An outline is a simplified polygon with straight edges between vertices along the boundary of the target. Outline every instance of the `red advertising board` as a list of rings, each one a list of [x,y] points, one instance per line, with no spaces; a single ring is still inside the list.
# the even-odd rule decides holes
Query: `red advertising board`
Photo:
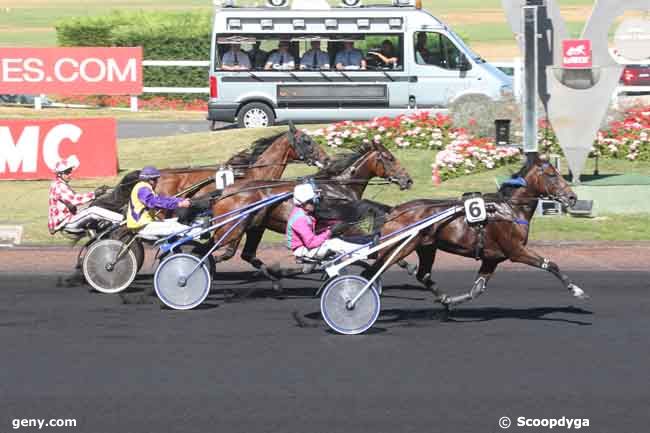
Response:
[[[591,40],[563,40],[563,67],[568,68],[587,69],[592,68],[592,59]]]
[[[81,48],[0,48],[0,94],[35,94],[80,95],[100,94],[105,95],[140,95],[143,89],[142,72],[142,47],[83,47]]]
[[[37,120],[0,120],[0,180],[32,180],[53,178],[53,168],[60,159],[74,155],[80,160],[80,165],[74,176],[78,178],[90,178],[116,176],[118,167],[116,139],[116,120],[111,118],[97,118],[93,119],[59,119]]]

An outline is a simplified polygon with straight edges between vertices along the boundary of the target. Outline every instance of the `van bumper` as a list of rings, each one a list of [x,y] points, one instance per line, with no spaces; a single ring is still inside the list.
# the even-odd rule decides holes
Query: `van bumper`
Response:
[[[237,111],[239,106],[237,104],[229,105],[219,104],[221,105],[212,105],[208,104],[208,113],[207,120],[211,121],[234,122],[235,120]]]

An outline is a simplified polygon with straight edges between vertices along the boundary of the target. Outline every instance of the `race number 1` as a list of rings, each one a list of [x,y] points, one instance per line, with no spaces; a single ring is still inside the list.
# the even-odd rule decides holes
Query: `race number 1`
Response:
[[[468,223],[472,224],[486,221],[487,217],[487,213],[484,200],[479,197],[466,200],[464,204],[465,207],[466,219]]]
[[[216,186],[217,190],[223,190],[227,187],[234,184],[234,174],[232,170],[228,169],[221,169],[216,172],[215,178]]]

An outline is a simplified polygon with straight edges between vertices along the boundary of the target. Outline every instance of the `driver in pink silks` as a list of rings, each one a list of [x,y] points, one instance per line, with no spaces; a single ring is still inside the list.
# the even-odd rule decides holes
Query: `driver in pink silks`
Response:
[[[289,216],[286,235],[288,248],[292,250],[294,256],[315,259],[322,259],[332,254],[341,254],[355,251],[355,255],[361,255],[363,251],[361,245],[348,242],[332,237],[332,230],[328,229],[320,234],[315,234],[316,221],[313,215],[315,208],[314,200],[318,197],[311,184],[299,184],[294,189],[294,208]]]

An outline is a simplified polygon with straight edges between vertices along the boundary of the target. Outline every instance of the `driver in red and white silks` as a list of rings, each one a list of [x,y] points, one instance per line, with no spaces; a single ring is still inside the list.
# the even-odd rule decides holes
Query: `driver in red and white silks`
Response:
[[[78,210],[80,206],[87,204],[106,191],[104,187],[99,188],[94,192],[79,194],[72,190],[69,184],[72,178],[72,173],[81,165],[77,157],[71,155],[68,159],[63,159],[56,164],[54,171],[56,178],[51,184],[49,191],[49,199],[48,226],[49,232],[53,235],[61,230],[74,231],[82,231],[85,224],[91,221],[97,221],[104,220],[116,223],[124,220],[121,215],[105,209],[94,206],[86,209]]]
[[[140,237],[153,240],[188,230],[189,226],[179,223],[177,218],[162,220],[156,220],[157,210],[174,210],[178,208],[188,208],[192,205],[189,199],[161,196],[156,194],[154,190],[161,174],[155,167],[147,166],[142,169],[139,176],[139,181],[132,190],[127,211],[127,228],[138,231]]]
[[[316,221],[313,216],[317,195],[311,184],[299,184],[294,189],[294,208],[289,216],[286,235],[288,248],[292,250],[294,256],[316,259],[322,259],[332,254],[338,254],[349,253],[360,250],[361,245],[344,241],[337,238],[333,238],[331,228],[319,234],[315,234]]]

